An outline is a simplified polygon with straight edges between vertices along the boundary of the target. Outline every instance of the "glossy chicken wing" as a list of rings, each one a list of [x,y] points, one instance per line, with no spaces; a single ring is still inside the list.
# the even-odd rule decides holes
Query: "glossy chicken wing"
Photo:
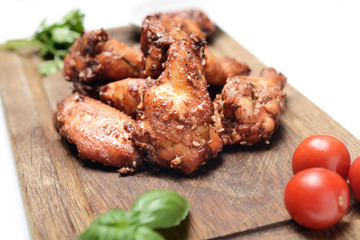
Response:
[[[97,100],[78,94],[73,94],[58,104],[56,113],[54,117],[55,125],[61,136],[73,144],[77,146],[79,158],[99,162],[103,164],[120,168],[121,173],[131,172],[142,163],[142,154],[134,145],[131,140],[132,131],[135,121],[125,114]]]
[[[149,16],[143,21],[141,38],[140,41],[142,50],[144,54],[142,75],[145,77],[149,76],[155,78],[159,76],[164,69],[164,63],[167,58],[167,53],[168,49],[172,43],[184,39],[188,36],[193,33],[197,34],[202,37],[206,37],[215,31],[215,26],[203,12],[190,10],[181,12],[158,14]],[[240,63],[234,59],[228,58],[222,58],[218,59],[213,55],[209,49],[205,49],[205,54],[207,57],[204,61],[206,64],[205,70],[206,74],[206,79],[210,85],[216,85],[220,86],[224,85],[227,78],[232,76],[248,74],[250,70],[246,64]]]
[[[169,57],[165,64],[166,68],[159,78],[154,83],[151,87],[145,90],[143,100],[140,106],[134,137],[136,145],[147,153],[149,159],[163,167],[175,169],[185,174],[190,174],[209,159],[222,149],[222,143],[220,138],[210,124],[210,119],[213,114],[213,106],[207,88],[203,69],[204,59],[205,40],[196,35],[192,35],[184,40],[179,41],[171,45],[168,54]]]
[[[155,14],[145,18],[142,25],[142,31],[140,41],[141,49],[144,54],[143,65],[143,76],[145,77],[149,76],[153,78],[156,78],[160,75],[164,68],[163,64],[167,58],[167,51],[171,44],[186,38],[189,34],[194,33],[202,36],[204,35],[197,23],[197,22],[176,15],[162,14]]]
[[[269,142],[273,133],[279,125],[279,120],[281,113],[285,108],[285,93],[280,89],[286,84],[286,78],[280,73],[271,68],[267,68],[262,71],[261,76],[238,76],[229,78],[223,89],[221,94],[218,95],[214,101],[215,113],[212,119],[222,138],[225,145],[237,143],[244,145],[250,145],[262,141]]]
[[[225,57],[218,58],[206,47],[205,54],[206,58],[205,71],[206,75],[206,79],[209,85],[217,86],[221,86],[225,85],[227,79],[234,76],[241,75],[248,75],[251,70],[245,63],[240,62],[233,58]]]
[[[205,13],[199,10],[194,9],[191,9],[187,10],[177,11],[165,13],[165,14],[171,17],[179,17],[196,23],[197,27],[200,28],[201,32],[204,36],[204,37],[208,37],[212,35],[215,31],[216,27],[211,21]]]
[[[286,84],[287,79],[286,78],[282,73],[278,72],[273,68],[269,67],[270,68],[265,68],[261,70],[260,75],[262,78],[259,79],[264,80],[266,81],[262,84],[265,85],[271,85],[280,89],[283,89]]]
[[[101,87],[100,92],[100,100],[122,111],[131,117],[135,118],[137,113],[137,107],[140,103],[143,96],[143,91],[144,93],[145,86],[151,84],[152,80],[151,79],[133,78],[125,79],[110,83],[105,85]]]
[[[81,35],[75,42],[70,49],[64,60],[64,75],[66,80],[87,85],[102,85],[114,81],[130,77],[139,77],[140,73],[142,58],[142,54],[135,50],[119,42],[115,39],[108,35],[106,31],[102,29],[88,32]]]

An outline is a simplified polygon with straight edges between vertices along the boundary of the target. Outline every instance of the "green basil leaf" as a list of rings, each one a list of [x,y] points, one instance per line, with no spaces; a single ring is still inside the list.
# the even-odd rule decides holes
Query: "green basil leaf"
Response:
[[[112,209],[114,210],[109,210],[107,213],[100,216],[93,221],[92,224],[99,225],[112,226],[116,226],[120,228],[124,227],[129,225],[129,217],[131,217],[129,213],[129,212],[126,211],[121,209]]]
[[[157,189],[145,193],[138,197],[133,204],[130,211],[133,216],[133,218],[137,219],[137,223],[140,225],[146,226],[153,229],[167,228],[179,225],[181,221],[185,219],[188,214],[189,208],[189,202],[182,196],[176,192],[169,190],[165,190]]]
[[[162,235],[155,231],[145,226],[142,226],[137,229],[137,230],[134,237],[135,240],[165,240],[165,239]]]
[[[78,240],[120,240],[118,239],[125,240],[134,240],[135,236],[136,228],[132,226],[128,226],[123,228],[119,228],[114,226],[107,226],[97,225],[95,226],[89,227],[84,233],[79,236]]]
[[[128,212],[120,209],[113,209],[107,213],[96,218],[83,233],[79,236],[79,240],[95,240],[99,239],[104,240],[115,240],[120,239],[129,240],[133,240],[137,229],[136,225],[131,224],[130,216]]]

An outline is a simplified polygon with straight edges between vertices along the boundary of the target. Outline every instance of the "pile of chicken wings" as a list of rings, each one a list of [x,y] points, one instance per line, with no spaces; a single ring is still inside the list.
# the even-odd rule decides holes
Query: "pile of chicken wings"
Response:
[[[141,50],[127,46],[108,35],[103,29],[83,33],[74,43],[64,61],[64,78],[73,83],[74,93],[58,104],[54,119],[55,125],[61,136],[77,147],[79,157],[119,168],[119,172],[125,174],[133,171],[141,166],[143,160],[152,162],[164,168],[171,168],[186,175],[190,174],[220,152],[224,146],[233,144],[250,145],[263,141],[267,144],[279,124],[280,113],[285,110],[285,94],[283,90],[287,79],[272,68],[263,69],[259,76],[248,76],[251,70],[246,64],[229,57],[218,58],[208,49],[206,39],[215,32],[216,27],[203,12],[195,9],[175,12],[160,13],[148,16],[143,20],[140,41]],[[212,101],[208,89],[213,86],[222,87],[222,91]]]

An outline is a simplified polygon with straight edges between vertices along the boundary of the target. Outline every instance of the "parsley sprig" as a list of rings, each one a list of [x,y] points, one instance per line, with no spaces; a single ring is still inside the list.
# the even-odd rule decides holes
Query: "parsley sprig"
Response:
[[[68,52],[69,48],[80,35],[84,28],[83,23],[85,15],[81,13],[79,9],[75,9],[64,15],[59,22],[48,25],[45,18],[41,23],[33,36],[29,38],[23,39],[11,40],[0,46],[0,49],[15,50],[34,47],[39,48],[39,55],[46,60],[38,64],[38,70],[43,76],[54,74],[63,68],[63,62],[62,60]]]
[[[182,196],[174,191],[168,190],[155,189],[147,192],[139,196],[135,201],[129,211],[118,209],[111,210],[95,219],[89,226],[80,236],[78,240],[95,240],[99,239],[104,240],[115,240],[119,239],[128,240],[164,240],[163,236],[152,229],[161,229],[168,228],[179,225],[181,221],[185,219],[188,214],[189,208],[189,202]]]

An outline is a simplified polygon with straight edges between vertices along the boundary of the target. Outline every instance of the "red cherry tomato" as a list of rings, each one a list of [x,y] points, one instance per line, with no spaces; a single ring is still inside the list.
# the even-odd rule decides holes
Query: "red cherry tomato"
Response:
[[[337,138],[329,135],[314,135],[305,139],[299,144],[294,153],[292,160],[292,165],[293,173],[295,174],[300,171],[309,168],[317,167],[329,169],[339,174],[345,179],[347,179],[350,166],[351,162],[351,158],[349,150],[343,142]]]
[[[360,157],[356,158],[358,159],[355,159],[350,168],[349,173],[349,181],[350,187],[356,199],[360,202]]]
[[[285,205],[290,215],[298,224],[311,229],[325,229],[335,224],[345,215],[348,210],[350,202],[350,192],[347,184],[341,176],[327,169],[321,168],[310,168],[302,171],[296,174],[288,183],[285,189],[284,197]]]

